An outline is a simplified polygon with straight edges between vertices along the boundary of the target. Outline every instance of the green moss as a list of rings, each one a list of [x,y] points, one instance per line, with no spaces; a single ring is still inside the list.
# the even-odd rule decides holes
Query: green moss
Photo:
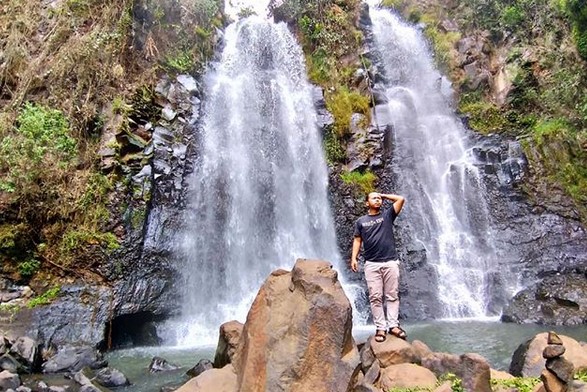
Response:
[[[339,135],[335,132],[333,128],[329,128],[326,132],[323,143],[327,162],[331,163],[331,164],[343,162],[346,157],[346,153],[343,145],[343,141]]]
[[[32,299],[28,302],[27,307],[31,309],[35,307],[49,304],[58,297],[61,291],[61,286],[57,286],[48,290],[43,294]]]
[[[357,191],[362,194],[366,194],[374,191],[377,178],[375,174],[368,170],[362,173],[358,171],[346,172],[342,173],[340,176],[344,183],[354,186]]]
[[[191,71],[195,68],[195,63],[193,58],[191,54],[187,51],[180,51],[166,56],[163,64],[165,69],[170,72],[179,73],[187,73]]]
[[[449,71],[454,68],[455,64],[454,63],[455,55],[454,55],[456,43],[460,40],[461,36],[459,32],[444,32],[439,30],[436,26],[434,19],[427,15],[425,15],[420,18],[426,24],[425,33],[431,43],[437,65],[445,71]],[[414,18],[413,13],[412,14],[411,18]]]
[[[365,123],[359,125],[366,126],[370,123],[370,99],[346,88],[342,87],[332,94],[328,94],[326,97],[326,102],[327,108],[332,114],[335,120],[334,127],[335,132],[341,137],[350,133],[350,128],[351,118],[353,113],[359,113],[365,115]]]
[[[563,186],[566,191],[580,206],[584,206],[587,201],[587,152],[581,147],[585,132],[577,132],[575,128],[564,119],[559,118],[539,121],[534,127],[532,137],[533,145],[526,145],[527,149],[535,148],[542,163],[546,170],[550,180]],[[529,156],[537,156],[530,151]]]
[[[82,260],[76,256],[80,254],[86,254],[89,247],[96,246],[103,252],[107,254],[120,248],[120,243],[114,234],[108,232],[106,233],[84,229],[70,229],[64,234],[59,247],[60,256],[59,263],[64,266],[69,266],[75,261],[83,265],[84,262],[93,262],[96,260]]]
[[[462,101],[459,108],[460,113],[467,115],[469,119],[469,126],[473,129],[481,133],[486,134],[506,131],[509,124],[507,120],[499,108],[493,104],[483,101],[482,101],[467,103]]]
[[[17,267],[19,272],[22,277],[30,277],[36,273],[39,269],[41,265],[40,261],[31,258],[25,261],[19,263]]]

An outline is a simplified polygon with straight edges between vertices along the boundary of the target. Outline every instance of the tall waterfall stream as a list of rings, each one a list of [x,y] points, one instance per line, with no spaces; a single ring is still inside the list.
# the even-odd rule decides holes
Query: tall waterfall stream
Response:
[[[336,264],[340,261],[327,193],[327,171],[316,115],[301,49],[286,25],[251,17],[230,25],[225,32],[225,45],[221,58],[206,75],[203,120],[198,134],[196,167],[190,181],[191,192],[187,229],[182,238],[184,307],[182,321],[175,327],[177,343],[193,344],[214,341],[220,324],[233,319],[244,322],[248,309],[265,278],[276,268],[291,269],[297,258],[322,258]]]

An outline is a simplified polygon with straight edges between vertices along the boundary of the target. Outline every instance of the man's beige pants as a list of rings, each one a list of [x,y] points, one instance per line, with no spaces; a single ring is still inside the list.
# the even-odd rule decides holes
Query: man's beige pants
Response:
[[[374,323],[377,330],[386,330],[398,326],[399,304],[398,290],[399,284],[399,260],[392,260],[385,262],[374,262],[366,261],[364,270],[369,293],[369,300]],[[387,321],[384,313],[383,302],[383,298],[385,298]]]

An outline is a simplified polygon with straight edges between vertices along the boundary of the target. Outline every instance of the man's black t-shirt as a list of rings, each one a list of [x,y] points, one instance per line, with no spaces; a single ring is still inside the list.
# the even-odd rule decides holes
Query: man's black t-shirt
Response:
[[[393,206],[376,215],[365,215],[358,219],[355,225],[354,234],[355,237],[361,237],[363,245],[363,256],[366,261],[384,262],[391,260],[397,260],[398,256],[396,250],[393,229],[393,223],[397,215]]]

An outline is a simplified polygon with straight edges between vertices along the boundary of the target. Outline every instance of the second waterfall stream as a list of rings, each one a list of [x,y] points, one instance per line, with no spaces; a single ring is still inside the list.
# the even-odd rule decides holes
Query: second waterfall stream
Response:
[[[441,307],[438,316],[444,318],[484,318],[496,314],[489,307],[492,298],[500,295],[494,292],[492,279],[506,275],[500,271],[491,218],[484,185],[470,148],[471,142],[461,121],[450,106],[450,90],[445,79],[435,68],[433,57],[426,41],[418,28],[403,21],[390,11],[372,6],[370,11],[374,51],[378,55],[385,81],[381,87],[385,92],[389,103],[379,106],[376,113],[379,120],[388,121],[393,129],[393,173],[398,187],[397,191],[407,197],[405,236],[412,247],[424,249],[428,263],[434,266],[437,275],[438,297]]]

